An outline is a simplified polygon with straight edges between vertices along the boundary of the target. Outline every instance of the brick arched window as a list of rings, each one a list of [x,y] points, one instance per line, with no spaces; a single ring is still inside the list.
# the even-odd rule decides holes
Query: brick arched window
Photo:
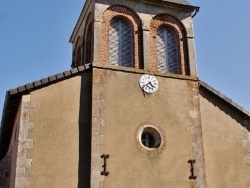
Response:
[[[94,36],[93,29],[94,21],[94,17],[92,13],[91,12],[88,16],[86,23],[85,29],[84,32],[84,63],[92,63],[93,59],[93,55],[94,49],[93,44],[94,46]]]
[[[151,53],[151,69],[156,71],[173,73],[177,74],[190,75],[187,46],[186,36],[186,32],[185,28],[182,23],[172,16],[166,14],[162,14],[154,17],[150,24],[150,31],[151,39],[150,43]]]
[[[77,67],[81,65],[82,63],[81,64],[82,60],[82,41],[81,37],[78,37],[75,47],[74,58],[75,59],[74,62],[74,67]]]
[[[129,8],[125,6],[115,5],[110,7],[103,13],[102,30],[102,63],[105,65],[118,65],[137,68],[143,68],[142,40],[142,23],[139,17],[134,11]],[[129,61],[125,65],[125,59]]]
[[[157,39],[156,37],[157,45],[157,65],[158,71],[163,72],[167,72],[179,74],[179,52],[177,42],[177,38],[175,34],[172,30],[167,27],[161,26],[163,27],[159,27],[157,31]]]
[[[113,19],[110,24],[109,29],[109,61],[110,65],[116,65],[128,67],[133,67],[133,46],[132,29],[129,24],[125,21],[121,19]]]

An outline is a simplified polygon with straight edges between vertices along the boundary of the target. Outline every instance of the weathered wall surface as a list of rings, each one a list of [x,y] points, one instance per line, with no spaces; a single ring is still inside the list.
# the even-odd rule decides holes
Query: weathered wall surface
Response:
[[[196,181],[190,180],[190,164],[186,163],[190,159],[196,159],[198,162],[200,157],[194,147],[197,137],[193,136],[191,129],[195,127],[196,121],[193,115],[193,111],[196,107],[195,100],[196,94],[194,93],[197,85],[196,81],[178,79],[161,76],[157,76],[160,86],[158,92],[151,94],[144,94],[139,86],[139,79],[142,74],[136,74],[127,72],[110,70],[102,70],[94,69],[94,83],[93,92],[95,93],[93,101],[92,162],[92,188],[98,187],[100,180],[102,188],[107,187],[125,187],[123,186],[148,188],[157,187],[192,187],[197,184],[202,185],[203,173],[197,169],[195,173],[200,173]],[[152,125],[160,129],[165,140],[165,146],[155,153],[144,147],[136,141],[138,137],[138,127],[148,124]],[[103,161],[100,157],[101,154],[109,154],[107,169],[111,174],[105,178],[99,174],[102,170]],[[202,162],[199,166],[202,167]],[[202,153],[202,146],[200,151]]]
[[[247,144],[249,148],[249,135],[248,130],[244,126],[244,117],[241,113],[234,109],[224,102],[220,100],[214,95],[212,95],[202,89],[200,97],[201,110],[202,126],[203,130],[202,130],[204,145],[205,169],[207,187],[219,188],[224,187],[230,188],[241,187],[249,187],[249,163],[247,159],[247,154],[249,151]]]
[[[77,75],[76,77],[62,81],[35,91],[31,93],[30,102],[35,105],[34,111],[29,114],[29,120],[34,125],[33,129],[28,135],[28,139],[32,140],[34,148],[27,150],[27,158],[31,159],[32,163],[31,167],[26,169],[26,176],[30,184],[25,187],[32,187],[39,188],[50,187],[61,188],[78,187],[79,165],[79,131],[80,127],[79,122],[83,122],[79,118],[81,103],[81,93],[84,89],[81,81],[82,77]]]
[[[33,125],[30,121],[30,113],[34,111],[34,103],[30,103],[30,96],[28,93],[27,95],[23,95],[21,101],[20,116],[20,120],[18,126],[19,133],[15,136],[18,141],[18,148],[16,154],[13,154],[13,159],[15,159],[11,161],[16,163],[15,168],[15,175],[12,187],[19,188],[26,188],[30,187],[30,182],[28,178],[27,177],[27,170],[29,170],[30,169],[32,164],[32,160],[29,155],[29,150],[33,148],[33,140],[28,138],[28,136],[32,130],[33,129]]]

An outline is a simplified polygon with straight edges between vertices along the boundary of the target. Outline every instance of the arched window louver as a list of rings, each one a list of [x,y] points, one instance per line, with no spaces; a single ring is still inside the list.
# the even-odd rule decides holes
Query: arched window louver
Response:
[[[73,59],[74,57],[72,67],[77,67],[81,65],[82,63],[82,38],[79,36],[77,39],[75,47],[74,54]]]
[[[93,59],[93,22],[88,28],[87,32],[86,41],[86,63],[92,63]]]
[[[162,72],[179,73],[178,51],[177,40],[175,33],[169,29],[165,27],[159,27],[159,29],[157,31],[157,55],[158,67],[158,71]]]
[[[81,65],[81,61],[82,61],[81,57],[82,55],[81,50],[81,46],[79,46],[76,51],[76,60],[75,67],[77,67]]]
[[[128,67],[132,67],[133,65],[133,53],[132,30],[130,26],[124,21],[120,19],[116,19],[111,21],[111,23],[109,27],[109,63],[112,65],[116,65]]]

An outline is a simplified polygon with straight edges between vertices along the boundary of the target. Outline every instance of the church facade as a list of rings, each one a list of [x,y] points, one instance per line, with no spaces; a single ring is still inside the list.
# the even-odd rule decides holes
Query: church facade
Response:
[[[214,188],[227,187],[250,187],[250,136],[249,132],[250,120],[250,113],[202,81],[197,77],[193,25],[193,19],[200,7],[192,6],[185,0],[86,0],[85,4],[70,39],[73,46],[72,69],[7,91],[1,126],[0,153],[0,187],[21,188],[73,188],[119,188],[127,187],[140,188],[180,188],[185,187]]]

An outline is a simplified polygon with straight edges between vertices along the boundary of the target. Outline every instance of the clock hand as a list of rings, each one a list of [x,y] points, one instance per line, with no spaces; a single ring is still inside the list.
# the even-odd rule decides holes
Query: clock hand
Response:
[[[148,87],[148,83],[143,85],[143,89],[146,89],[144,88]]]
[[[147,84],[149,84],[154,88],[156,87],[150,82]]]

